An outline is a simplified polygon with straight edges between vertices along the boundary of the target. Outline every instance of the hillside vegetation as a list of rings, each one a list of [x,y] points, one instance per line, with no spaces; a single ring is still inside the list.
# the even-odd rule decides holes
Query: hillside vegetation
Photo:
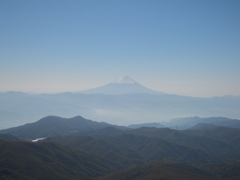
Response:
[[[34,123],[28,124],[21,126],[0,131],[0,178],[4,180],[20,179],[45,180],[66,180],[90,179],[107,180],[114,179],[118,180],[123,179],[133,179],[140,180],[144,179],[169,180],[181,179],[185,180],[192,179],[235,180],[240,178],[240,129],[213,125],[211,124],[199,124],[187,130],[177,130],[166,128],[146,127],[142,127],[135,129],[131,129],[104,123],[100,123],[85,119],[79,116],[69,119],[53,116],[49,116]],[[35,140],[39,138],[44,138],[41,140]]]

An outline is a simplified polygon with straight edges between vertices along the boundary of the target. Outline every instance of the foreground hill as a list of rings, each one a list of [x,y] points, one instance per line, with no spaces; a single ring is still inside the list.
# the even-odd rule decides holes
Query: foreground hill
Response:
[[[44,141],[48,142],[52,142],[63,145],[66,145],[76,149],[80,149],[89,153],[95,156],[99,156],[119,163],[125,167],[126,168],[130,167],[132,165],[142,164],[148,161],[148,159],[130,146],[126,144],[120,144],[119,142],[115,141],[115,136],[102,136],[89,136],[69,137],[71,136],[65,137],[53,137],[45,139]],[[111,139],[109,141],[108,137]]]
[[[216,127],[209,128],[193,129],[185,130],[184,132],[188,135],[192,136],[193,135],[200,137],[204,137],[218,141],[221,141],[230,145],[235,149],[240,150],[240,130],[238,129],[225,127],[221,127],[215,126]]]
[[[238,129],[214,126],[212,128],[202,129],[193,129],[182,131],[165,128],[156,128],[146,127],[135,129],[120,129],[106,123],[100,123],[85,119],[80,116],[67,119],[54,116],[48,116],[34,123],[32,123],[21,126],[0,131],[1,134],[10,134],[19,138],[27,140],[35,140],[41,138],[53,137],[46,140],[80,149],[97,156],[108,158],[117,159],[127,167],[133,164],[139,164],[155,160],[161,160],[165,158],[178,158],[189,162],[201,164],[227,162],[234,162],[240,159],[240,130]]]
[[[54,116],[49,116],[34,123],[24,125],[19,127],[2,130],[1,133],[8,133],[12,135],[0,134],[0,145],[1,149],[0,154],[0,176],[2,180],[19,179],[75,179],[112,179],[160,179],[164,180],[179,179],[216,179],[234,180],[239,178],[240,144],[240,130],[235,128],[222,127],[213,125],[199,125],[194,128],[186,130],[175,130],[167,128],[144,127],[136,129],[124,129],[105,123],[100,123],[85,119],[79,116],[67,119]],[[37,139],[41,137],[47,138],[36,143],[19,141],[19,138],[27,140]]]
[[[139,166],[135,166],[128,169],[124,171],[108,175],[98,178],[98,180],[123,180],[127,179],[140,180],[144,180],[148,179],[155,180],[240,180],[240,162],[232,164],[223,164],[219,165],[215,164],[210,166],[204,167],[197,167],[191,164],[187,163],[183,161],[166,160],[166,161],[155,162]],[[96,180],[94,177],[92,180]]]
[[[121,169],[121,165],[115,162],[112,162],[102,158],[94,156],[82,151],[58,145],[51,143],[39,143],[21,142],[17,142],[1,141],[0,144],[1,149],[0,156],[0,174],[2,180],[15,179],[23,179],[46,180],[61,180],[72,179],[78,177],[84,177],[88,176],[95,177],[116,171]]]
[[[167,128],[152,128],[146,127],[137,129],[120,131],[116,129],[111,129],[111,134],[106,134],[105,132],[90,136],[73,136],[63,137],[61,136],[48,138],[43,141],[50,141],[80,149],[90,153],[94,155],[116,160],[126,165],[140,164],[154,160],[161,160],[168,158],[182,159],[191,163],[200,164],[234,162],[240,160],[240,141],[236,141],[240,139],[240,130],[236,129],[220,127],[208,131],[194,130],[188,130],[184,131],[174,130]],[[118,133],[113,133],[114,130]],[[210,134],[216,134],[213,136]]]
[[[202,150],[209,153],[218,158],[224,161],[230,162],[234,162],[236,159],[240,160],[240,156],[239,154],[240,150],[239,146],[240,146],[239,140],[240,136],[240,130],[231,128],[221,127],[217,127],[213,129],[199,130],[183,130],[185,131],[174,130],[167,128],[141,128],[131,131],[132,134],[150,137],[151,138],[162,138],[170,142],[180,144],[189,147],[195,148],[199,150]]]
[[[220,180],[220,178],[216,178],[213,174],[207,171],[193,166],[188,164],[189,163],[169,162],[157,162],[145,165],[131,168],[121,172],[105,176],[101,178],[98,179],[101,180],[121,180],[125,179],[144,180],[148,179],[155,180],[208,180]]]
[[[157,180],[193,180],[238,180],[240,177],[240,163],[238,162],[230,164],[220,163],[201,166],[194,163],[190,163],[176,158],[172,159],[167,159],[160,161],[153,161],[153,162],[141,165],[134,165],[123,171],[124,165],[116,158],[114,162],[110,160],[89,154],[76,148],[72,148],[47,142],[38,143],[26,142],[19,142],[1,141],[0,144],[1,149],[0,154],[0,176],[2,180],[20,179],[33,180],[73,180],[71,179],[80,180],[110,180],[114,179],[118,180],[129,179],[142,180],[146,179]]]
[[[52,136],[63,135],[63,136],[70,135],[76,135],[76,134],[94,129],[99,129],[112,125],[102,122],[97,122],[90,120],[85,119],[81,116],[77,116],[72,118],[63,118],[55,116],[50,116],[43,118],[36,122],[27,124],[17,127],[7,129],[3,130],[0,131],[1,134],[10,134],[17,137],[25,139],[31,139],[44,138]]]

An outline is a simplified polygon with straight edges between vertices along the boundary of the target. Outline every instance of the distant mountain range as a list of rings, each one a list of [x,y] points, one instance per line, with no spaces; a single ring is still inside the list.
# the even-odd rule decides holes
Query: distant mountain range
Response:
[[[197,117],[179,118],[173,119],[165,123],[162,123],[166,126],[170,128],[182,130],[182,129],[197,128],[196,125],[201,124],[206,124],[209,126],[207,127],[220,126],[234,128],[239,128],[240,130],[240,120],[236,119],[232,119],[223,117],[214,117],[202,118],[195,116]],[[199,128],[201,127],[199,126],[198,126]]]
[[[132,124],[127,126],[128,128],[132,128],[136,129],[134,128],[147,127],[155,127],[160,128],[167,127],[162,125],[163,124],[157,123],[144,123],[142,124]]]
[[[200,117],[224,117],[240,119],[240,96],[228,96],[208,98],[204,98],[181,96],[157,92],[146,88],[133,80],[129,77],[123,77],[118,80],[101,87],[93,89],[91,89],[81,93],[70,93],[70,92],[55,94],[28,94],[21,92],[12,92],[0,93],[0,129],[12,127],[27,123],[33,122],[38,119],[51,115],[55,116],[66,117],[66,118],[80,115],[89,119],[95,120],[99,122],[103,121],[112,124],[122,125],[141,124],[155,122],[159,123],[165,126],[163,122],[178,118],[199,116]]]

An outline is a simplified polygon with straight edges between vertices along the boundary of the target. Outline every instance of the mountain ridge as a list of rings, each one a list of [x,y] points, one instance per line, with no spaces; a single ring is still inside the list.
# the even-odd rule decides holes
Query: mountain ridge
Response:
[[[25,139],[31,139],[31,140],[39,138],[43,138],[60,135],[74,135],[80,133],[78,132],[86,131],[94,129],[99,129],[112,125],[104,122],[98,122],[86,119],[80,116],[76,116],[72,118],[64,118],[56,116],[47,116],[33,123],[28,123],[24,125],[7,129],[1,130],[0,131],[1,134],[9,134]]]
[[[225,180],[239,179],[240,143],[240,129],[217,126],[210,128],[204,128],[181,130],[176,130],[167,128],[145,127],[134,129],[120,129],[106,123],[100,123],[85,119],[81,116],[77,116],[72,118],[64,118],[53,116],[48,116],[32,124],[27,124],[21,127],[16,127],[20,131],[13,133],[18,135],[19,139],[8,135],[0,135],[0,144],[1,148],[0,155],[0,176],[4,180],[17,179],[37,179],[41,180],[70,179],[100,179],[154,179],[158,180],[159,178],[164,180],[175,179],[197,179],[196,176],[200,179],[223,179],[220,177],[229,177]],[[28,142],[34,138],[43,136],[43,133],[48,134],[47,138],[37,142]],[[20,141],[20,137],[26,138]],[[42,131],[42,134],[36,131]],[[14,132],[8,132],[10,135]]]
[[[182,130],[192,128],[198,124],[209,124],[209,126],[211,125],[227,127],[234,128],[240,128],[240,121],[239,119],[235,119],[223,117],[206,117],[202,118],[197,116],[193,117],[177,118],[176,118],[162,124],[164,125],[171,128],[175,127]]]

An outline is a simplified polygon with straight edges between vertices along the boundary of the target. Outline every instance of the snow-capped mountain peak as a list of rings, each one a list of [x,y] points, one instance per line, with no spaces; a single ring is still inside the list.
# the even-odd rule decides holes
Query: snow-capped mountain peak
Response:
[[[127,76],[123,76],[117,80],[102,86],[95,88],[83,91],[81,91],[81,93],[90,94],[105,94],[114,95],[133,94],[155,94],[160,95],[158,94],[163,94],[165,93],[158,92],[147,88],[138,83],[129,77]]]
[[[118,84],[136,84],[136,81],[135,81],[128,76],[124,76],[122,77],[117,80],[111,83]]]

